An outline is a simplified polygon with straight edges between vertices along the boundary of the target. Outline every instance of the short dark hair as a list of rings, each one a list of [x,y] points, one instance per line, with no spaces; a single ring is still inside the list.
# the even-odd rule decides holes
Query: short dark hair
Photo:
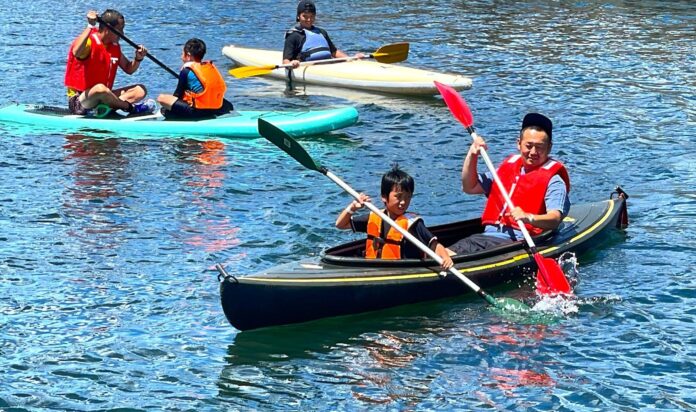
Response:
[[[521,139],[523,134],[526,129],[530,129],[545,132],[548,138],[550,144],[552,140],[552,131],[553,127],[552,122],[549,118],[539,113],[528,113],[523,120],[519,138]]]
[[[188,40],[185,44],[183,49],[185,53],[191,55],[194,59],[198,61],[202,60],[206,52],[206,45],[204,41],[197,38],[193,38]]]
[[[383,175],[381,182],[381,196],[387,198],[392,190],[395,188],[401,188],[404,192],[413,193],[415,189],[415,183],[413,178],[407,173],[399,168],[398,164],[395,163],[391,169]]]
[[[316,7],[313,1],[311,0],[301,0],[298,2],[297,9],[297,13],[296,15],[298,16],[304,12],[308,12],[311,13],[316,14]]]
[[[121,22],[125,22],[124,16],[116,10],[112,9],[106,9],[100,17],[103,22],[107,23],[113,27],[115,27]],[[107,27],[104,24],[100,23],[100,30]]]

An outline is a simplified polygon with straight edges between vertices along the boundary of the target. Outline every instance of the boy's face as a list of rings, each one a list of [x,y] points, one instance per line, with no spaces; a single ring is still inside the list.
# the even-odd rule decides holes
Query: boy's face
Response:
[[[313,25],[316,19],[316,15],[317,14],[306,11],[301,13],[297,16],[300,24],[303,28],[310,29]]]
[[[395,186],[397,187],[393,187],[389,194],[388,198],[382,197],[384,203],[387,210],[391,216],[396,217],[403,215],[407,210],[409,206],[413,193],[409,192],[403,191],[401,187]]]

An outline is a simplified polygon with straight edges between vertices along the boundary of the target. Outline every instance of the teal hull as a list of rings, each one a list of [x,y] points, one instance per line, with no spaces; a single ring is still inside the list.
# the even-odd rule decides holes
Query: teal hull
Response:
[[[213,119],[194,121],[167,121],[161,116],[145,116],[138,118],[111,117],[102,119],[68,114],[65,109],[50,106],[15,104],[0,107],[0,122],[4,123],[30,126],[32,130],[39,129],[64,132],[109,133],[135,138],[152,136],[167,137],[183,137],[212,136],[238,138],[258,138],[257,119],[262,118],[272,123],[292,136],[301,136],[321,134],[353,125],[358,120],[358,111],[353,107],[348,107],[320,110],[290,112],[272,111],[243,111],[235,112]]]

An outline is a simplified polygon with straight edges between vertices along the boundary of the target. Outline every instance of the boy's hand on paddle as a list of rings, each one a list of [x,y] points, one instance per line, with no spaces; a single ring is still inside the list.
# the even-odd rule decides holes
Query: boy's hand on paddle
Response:
[[[441,256],[443,259],[441,266],[442,269],[446,271],[447,270],[448,270],[453,266],[453,262],[450,256],[446,254],[445,256]]]
[[[371,198],[367,195],[364,193],[359,193],[359,196],[360,200],[355,200],[351,203],[350,208],[354,211],[355,211],[364,207],[364,203],[367,202],[371,202]]]

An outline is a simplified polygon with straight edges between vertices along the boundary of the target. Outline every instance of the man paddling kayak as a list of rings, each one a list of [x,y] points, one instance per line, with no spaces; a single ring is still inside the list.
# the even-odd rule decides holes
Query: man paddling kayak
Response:
[[[314,26],[316,18],[316,7],[313,1],[309,0],[300,0],[297,7],[296,21],[298,22],[295,26],[286,32],[283,54],[283,64],[292,64],[294,68],[299,67],[300,63],[304,61],[322,60],[334,58],[349,57],[342,51],[337,49],[324,29]],[[361,53],[355,56],[360,58],[364,57]]]
[[[477,173],[477,161],[480,149],[486,147],[485,141],[477,135],[464,160],[461,175],[463,192],[470,194],[484,194],[489,198],[481,218],[485,228],[483,233],[470,236],[460,240],[448,248],[457,254],[466,254],[522,239],[524,238],[515,221],[521,220],[531,235],[539,234],[545,230],[553,230],[557,228],[570,209],[570,201],[568,195],[570,188],[570,182],[567,170],[562,163],[549,157],[552,144],[552,121],[545,116],[538,113],[529,113],[524,117],[517,144],[519,153],[509,157],[497,168],[497,173],[516,207],[510,211],[507,207],[503,196],[490,175]]]
[[[139,113],[152,110],[151,104],[134,104],[145,98],[146,90],[145,85],[139,84],[113,89],[116,73],[119,66],[127,75],[137,71],[147,52],[146,48],[141,45],[135,52],[134,60],[130,60],[122,54],[119,44],[119,36],[107,27],[107,23],[122,33],[125,26],[125,20],[122,14],[115,10],[109,9],[100,16],[102,21],[97,28],[98,17],[96,11],[89,11],[87,15],[88,27],[72,42],[68,55],[65,78],[69,108],[72,113],[82,115],[102,104],[114,109],[122,110],[131,113]]]

